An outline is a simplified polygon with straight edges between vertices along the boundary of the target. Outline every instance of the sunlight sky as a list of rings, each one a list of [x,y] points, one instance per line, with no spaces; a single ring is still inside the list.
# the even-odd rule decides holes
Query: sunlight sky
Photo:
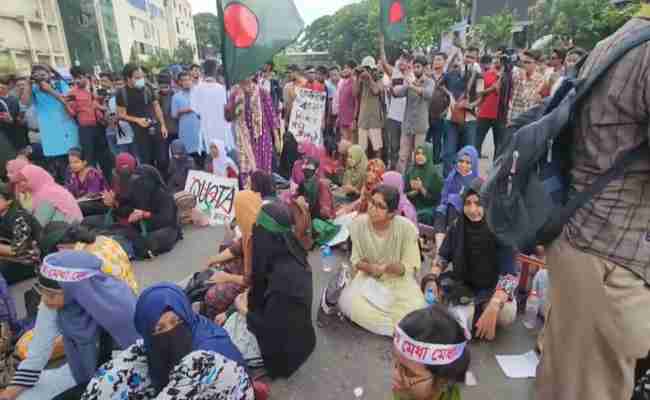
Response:
[[[321,16],[333,13],[345,5],[355,2],[357,0],[329,0],[325,1],[319,0],[295,0],[296,5],[306,24],[309,24]],[[216,13],[216,0],[190,0],[192,7],[193,13],[204,12],[211,12]]]

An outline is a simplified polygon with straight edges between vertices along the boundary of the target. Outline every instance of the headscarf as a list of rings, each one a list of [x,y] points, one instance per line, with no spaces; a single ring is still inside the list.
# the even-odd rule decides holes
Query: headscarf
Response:
[[[299,187],[299,194],[304,195],[310,207],[310,214],[315,218],[319,213],[315,212],[318,210],[319,206],[320,177],[318,173],[320,164],[316,158],[307,157],[302,164],[303,169],[308,166],[314,167],[314,174],[310,179],[303,179],[303,181]],[[302,177],[304,178],[304,172]]]
[[[262,306],[267,295],[272,291],[283,293],[307,305],[311,305],[312,289],[311,273],[307,259],[307,253],[295,236],[292,231],[293,221],[288,207],[280,200],[263,206],[258,215],[256,224],[253,230],[253,266],[252,287],[250,294],[249,310]],[[297,264],[301,268],[296,268]]]
[[[137,160],[131,154],[126,152],[122,152],[117,155],[115,159],[115,167],[117,171],[121,171],[125,170],[129,172],[133,172],[137,165]]]
[[[58,327],[62,330],[66,358],[76,382],[79,384],[90,381],[98,366],[99,349],[97,345],[102,330],[106,331],[115,341],[121,350],[135,343],[139,336],[132,321],[135,312],[136,298],[131,289],[123,282],[101,272],[102,262],[98,257],[83,251],[64,250],[45,257],[39,273],[46,278],[57,281],[64,291],[65,305],[57,314]]]
[[[22,158],[17,158],[7,162],[6,169],[8,178],[11,183],[15,183],[18,179],[18,175],[22,169],[26,166],[30,164],[29,161]]]
[[[383,182],[383,177],[386,169],[385,164],[381,159],[374,158],[370,160],[367,167],[366,188],[368,192],[371,192],[378,186]]]
[[[50,202],[55,208],[63,213],[68,221],[80,221],[84,218],[76,200],[69,191],[56,183],[52,177],[47,171],[40,167],[30,164],[21,169],[20,174],[26,179],[28,189],[32,195],[32,203],[34,211],[45,202]]]
[[[178,191],[183,190],[185,186],[185,182],[189,171],[195,167],[193,158],[189,156],[184,143],[179,139],[175,139],[170,145],[171,158],[170,160],[168,173],[169,175],[169,183],[173,190]]]
[[[129,180],[131,175],[137,166],[137,161],[130,153],[122,152],[117,155],[115,159],[115,165],[114,178],[112,184],[112,189],[115,194],[119,195],[122,193],[126,193]]]
[[[194,312],[187,297],[181,288],[174,284],[164,282],[145,289],[140,296],[135,307],[135,327],[144,340],[144,345],[149,363],[152,348],[153,332],[163,313],[172,311],[188,326],[192,333],[192,351],[200,350],[218,353],[242,366],[245,365],[242,355],[232,342],[227,332],[223,328]],[[155,385],[165,378],[156,376],[151,376]]]
[[[222,140],[214,139],[209,143],[217,148],[220,155],[216,158],[212,158],[212,165],[213,173],[219,176],[227,177],[227,168],[229,167],[234,168],[235,172],[238,168],[234,161],[226,154],[226,149],[225,144]]]
[[[274,197],[276,193],[273,179],[272,175],[264,171],[260,170],[256,170],[250,175],[251,185],[251,190],[260,194],[263,200],[269,197]]]
[[[360,190],[365,183],[367,173],[368,159],[362,147],[358,145],[352,145],[347,149],[348,159],[352,159],[352,165],[348,165],[348,161],[346,159],[346,166],[343,179],[344,184],[349,184]]]
[[[301,155],[301,159],[294,163],[291,179],[293,182],[299,185],[303,183],[304,179],[303,168],[305,164],[310,159],[319,161],[319,168],[317,169],[317,173],[321,178],[324,174],[324,172],[320,165],[324,155],[324,147],[321,152],[320,147],[312,143],[305,142],[298,145],[298,151]]]
[[[242,235],[242,249],[244,264],[244,277],[246,283],[250,283],[252,271],[252,236],[253,228],[259,212],[262,206],[262,199],[259,193],[254,192],[250,190],[245,190],[237,193],[234,199],[234,209],[235,219]]]
[[[415,156],[412,165],[408,170],[406,174],[406,180],[407,186],[410,190],[410,181],[415,179],[420,178],[427,191],[430,192],[433,188],[429,187],[436,179],[437,174],[434,163],[433,145],[428,143],[416,147],[416,152],[421,149],[426,157],[426,161],[424,165],[420,165],[415,162]]]
[[[466,176],[462,176],[458,171],[457,166],[452,170],[446,180],[441,201],[441,206],[445,206],[448,204],[452,204],[456,210],[462,212],[463,208],[463,201],[461,197],[463,188],[469,187],[474,180],[479,176],[479,159],[478,152],[474,146],[466,146],[457,153],[457,160],[459,160],[465,156],[469,156],[472,164],[470,173]]]
[[[401,214],[412,222],[417,226],[418,223],[417,218],[417,212],[414,206],[407,197],[404,191],[404,181],[402,176],[399,172],[389,171],[383,175],[383,184],[393,187],[399,191],[400,197],[398,209]]]

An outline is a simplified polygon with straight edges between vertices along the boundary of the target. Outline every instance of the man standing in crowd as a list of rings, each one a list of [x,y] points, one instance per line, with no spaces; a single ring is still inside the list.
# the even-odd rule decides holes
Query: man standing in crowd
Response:
[[[477,133],[477,149],[482,156],[482,147],[488,132],[492,131],[495,155],[494,156],[495,160],[500,153],[500,147],[502,143],[502,138],[504,126],[504,121],[499,120],[499,110],[501,86],[501,78],[503,71],[502,57],[504,53],[497,51],[490,69],[483,74],[483,87],[479,94],[480,102],[478,108]]]
[[[465,51],[462,65],[458,64],[455,56],[449,63],[449,69],[444,80],[444,85],[452,95],[450,109],[445,122],[445,135],[443,155],[445,176],[450,172],[456,160],[456,155],[460,148],[467,145],[476,146],[476,131],[477,127],[475,105],[477,98],[477,89],[482,73],[478,60],[479,60],[479,52],[477,48],[471,47]]]
[[[194,156],[196,162],[202,161],[200,155],[204,149],[201,136],[201,120],[198,114],[191,108],[191,99],[193,94],[192,87],[192,80],[190,74],[184,71],[179,74],[178,79],[180,89],[173,97],[171,110],[173,118],[178,119],[179,131],[179,137],[185,146],[188,153]],[[208,142],[206,147],[210,148]]]
[[[353,142],[353,135],[356,128],[356,118],[357,98],[354,89],[357,78],[355,72],[357,65],[355,61],[349,59],[343,66],[341,74],[341,80],[339,84],[337,92],[339,109],[337,125],[340,131],[340,137],[349,142]]]
[[[14,158],[18,149],[11,143],[11,139],[19,134],[19,130],[20,108],[18,98],[9,95],[9,78],[0,78],[0,176],[6,176],[6,162]]]
[[[434,162],[438,162],[441,156],[443,140],[445,135],[445,118],[447,115],[451,96],[444,84],[445,68],[447,61],[447,55],[443,52],[439,52],[433,55],[431,73],[431,78],[434,84],[434,90],[429,111],[430,126],[427,135],[427,140],[433,144],[434,154]]]
[[[88,73],[79,67],[72,68],[71,73],[75,81],[75,85],[68,95],[68,106],[79,127],[79,140],[83,151],[89,166],[100,165],[105,178],[110,181],[112,174],[113,163],[112,158],[106,137],[104,122],[104,114],[107,110],[100,102],[101,99],[93,93]]]
[[[302,87],[306,89],[312,90],[318,92],[325,92],[325,85],[318,80],[319,76],[318,72],[315,67],[310,65],[305,67],[305,73],[306,83]]]
[[[290,117],[294,101],[296,97],[296,89],[304,84],[304,81],[301,75],[300,69],[297,65],[293,64],[288,66],[287,70],[288,74],[288,78],[286,83],[283,89],[284,112],[284,116],[285,126],[289,126]]]
[[[201,82],[201,66],[197,64],[192,64],[190,68],[190,73],[192,80],[193,86],[198,86]]]
[[[402,85],[395,86],[392,93],[397,97],[406,97],[407,101],[402,128],[399,152],[399,158],[398,171],[405,173],[407,168],[411,161],[412,155],[416,147],[423,145],[426,139],[426,135],[429,128],[429,114],[430,102],[432,98],[434,89],[434,82],[424,74],[425,69],[429,63],[425,56],[420,55],[415,58],[413,65],[413,77],[407,77]]]
[[[33,114],[38,122],[40,140],[44,155],[47,159],[47,164],[51,173],[59,182],[63,182],[68,163],[67,154],[70,148],[79,147],[78,126],[70,116],[70,111],[66,104],[65,96],[69,93],[70,89],[66,82],[48,66],[37,64],[32,67],[31,83],[21,87],[20,102],[23,107],[28,108],[33,105]]]
[[[388,168],[394,170],[398,168],[399,153],[402,128],[407,100],[407,97],[397,97],[393,95],[392,89],[396,87],[404,84],[406,79],[410,77],[411,72],[410,70],[411,64],[408,55],[402,54],[396,62],[394,67],[388,64],[382,40],[380,38],[380,65],[386,75],[390,78],[390,82],[388,94],[388,110],[384,130],[384,140],[385,150],[387,154]]]
[[[162,141],[160,152],[161,170],[165,172],[168,170],[169,160],[169,146],[173,140],[178,139],[178,120],[172,116],[172,100],[175,93],[174,89],[172,87],[172,75],[169,73],[163,73],[158,75],[159,101],[167,129],[168,133],[166,140]]]
[[[539,59],[539,54],[534,51],[527,50],[521,53],[522,68],[514,68],[512,79],[512,96],[510,100],[510,104],[508,116],[508,126],[512,125],[513,120],[526,111],[541,103],[543,99],[542,94],[545,83],[544,76],[538,72],[537,63]]]
[[[190,108],[196,112],[200,118],[201,130],[200,147],[202,152],[207,152],[209,144],[212,140],[223,140],[228,152],[235,148],[235,142],[232,135],[231,126],[226,120],[224,112],[227,101],[226,87],[217,82],[218,66],[216,60],[207,60],[204,64],[204,79],[198,86],[194,86],[192,91]]]
[[[139,161],[143,164],[148,164],[160,167],[160,151],[163,141],[167,139],[168,133],[163,113],[157,95],[151,87],[147,84],[144,73],[140,67],[128,63],[123,70],[123,76],[126,81],[126,87],[117,93],[116,99],[119,118],[130,123],[134,132]]]
[[[364,151],[367,151],[368,145],[369,141],[375,155],[381,155],[381,151],[383,147],[383,136],[382,132],[384,115],[383,110],[382,97],[383,87],[377,73],[376,63],[373,57],[369,56],[364,58],[360,69],[356,71],[357,75],[354,85],[354,96],[359,97],[360,99],[358,110],[358,142]]]
[[[576,212],[562,234],[547,251],[551,291],[551,309],[544,337],[544,351],[537,375],[537,398],[559,400],[626,400],[632,397],[636,361],[647,356],[650,345],[650,236],[648,229],[650,214],[650,156],[646,153],[644,157],[630,165],[623,174]],[[615,161],[639,146],[648,147],[648,123],[650,88],[650,44],[646,42],[628,53],[596,84],[576,115],[571,158],[573,189],[579,192],[586,190],[597,178],[610,171]],[[580,72],[580,78],[588,77],[616,52],[620,44],[650,30],[650,1],[643,0],[640,12],[615,33],[597,45]]]
[[[325,83],[328,92],[329,108],[329,117],[327,123],[327,129],[333,132],[337,142],[340,136],[336,132],[336,123],[338,116],[338,112],[339,108],[337,92],[338,90],[338,85],[340,81],[340,71],[338,66],[333,66],[329,68],[328,74],[328,78]]]

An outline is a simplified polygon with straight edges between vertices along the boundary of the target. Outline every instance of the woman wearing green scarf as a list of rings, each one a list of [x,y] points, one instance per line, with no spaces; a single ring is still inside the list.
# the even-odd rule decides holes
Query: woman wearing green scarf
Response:
[[[362,189],[366,182],[368,159],[362,147],[358,145],[353,145],[348,150],[348,156],[346,162],[346,166],[343,177],[343,190],[348,197],[358,197],[361,193]]]
[[[438,173],[433,163],[433,146],[428,143],[422,146],[417,146],[413,164],[407,172],[405,179],[405,191],[409,199],[417,209],[419,223],[433,225],[434,217],[434,209],[439,202],[443,183],[442,179]]]
[[[394,400],[461,400],[461,394],[457,383],[464,382],[471,358],[468,346],[468,334],[447,309],[439,304],[409,313],[396,327],[393,342],[393,356],[392,387]]]

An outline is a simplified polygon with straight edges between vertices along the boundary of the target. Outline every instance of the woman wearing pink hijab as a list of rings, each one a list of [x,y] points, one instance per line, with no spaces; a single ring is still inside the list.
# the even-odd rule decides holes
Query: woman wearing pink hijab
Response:
[[[7,174],[11,188],[21,206],[26,210],[31,211],[32,209],[32,205],[31,196],[25,192],[23,188],[18,185],[20,171],[26,166],[31,163],[25,157],[18,157],[18,158],[8,161],[6,166]]]
[[[79,222],[83,219],[82,213],[76,200],[65,188],[55,183],[54,179],[47,171],[40,167],[31,164],[23,167],[18,174],[18,182],[23,182],[25,191],[31,194],[32,198],[32,212],[42,227],[46,227],[50,222],[57,221],[61,221],[70,223]]]
[[[418,226],[417,217],[417,212],[414,205],[409,200],[404,191],[404,181],[402,175],[397,172],[391,171],[385,173],[383,176],[383,184],[393,187],[399,191],[400,195],[400,199],[398,209],[400,215],[408,219],[415,224],[416,228]]]

